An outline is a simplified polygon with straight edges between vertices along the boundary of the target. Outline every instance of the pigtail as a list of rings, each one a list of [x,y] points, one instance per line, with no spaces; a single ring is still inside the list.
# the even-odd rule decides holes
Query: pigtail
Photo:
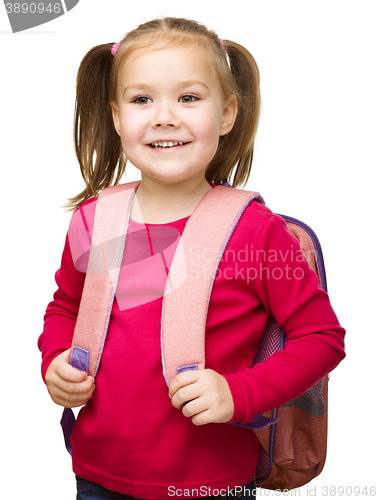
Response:
[[[122,147],[121,141],[114,127],[110,103],[111,74],[114,57],[111,52],[113,43],[96,46],[86,54],[81,63],[77,76],[74,124],[74,138],[75,150],[85,184],[84,190],[75,197],[68,200],[67,208],[74,209],[92,196],[97,196],[101,190],[113,183],[117,184],[125,171],[126,160]]]
[[[233,129],[226,135],[220,138],[218,149],[207,170],[206,178],[216,184],[230,182],[233,171],[235,171],[232,183],[233,187],[237,187],[246,183],[249,177],[253,160],[254,142],[257,131],[261,105],[260,88],[260,79],[258,67],[255,60],[248,50],[236,43],[228,40],[223,40],[223,45],[227,55],[236,90],[235,94],[238,102],[238,114]]]

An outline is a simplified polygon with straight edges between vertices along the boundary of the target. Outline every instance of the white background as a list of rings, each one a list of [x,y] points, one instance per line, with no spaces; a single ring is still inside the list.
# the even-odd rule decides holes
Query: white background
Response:
[[[1,416],[2,498],[11,499],[67,500],[75,498],[75,486],[69,457],[65,450],[59,426],[61,409],[53,404],[40,377],[40,354],[37,348],[37,339],[42,330],[44,311],[55,290],[54,274],[58,267],[70,216],[61,209],[67,198],[78,194],[83,185],[73,148],[72,129],[76,73],[83,55],[92,46],[121,39],[124,33],[155,17],[167,15],[194,18],[217,32],[221,38],[234,40],[248,48],[255,57],[260,68],[263,107],[252,174],[246,188],[261,191],[270,209],[305,220],[320,237],[325,256],[331,300],[341,323],[347,330],[347,357],[331,376],[328,459],[323,473],[307,487],[300,489],[301,497],[312,496],[320,498],[331,496],[330,487],[377,486],[377,470],[370,451],[376,447],[376,326],[377,292],[376,255],[377,251],[375,194],[377,159],[377,48],[378,44],[376,5],[374,1],[241,0],[209,2],[200,1],[180,2],[167,0],[135,2],[119,0],[82,0],[68,15],[25,32],[12,35],[4,7],[0,5],[1,99],[1,145],[2,311]],[[126,180],[138,179],[138,173],[131,169]]]

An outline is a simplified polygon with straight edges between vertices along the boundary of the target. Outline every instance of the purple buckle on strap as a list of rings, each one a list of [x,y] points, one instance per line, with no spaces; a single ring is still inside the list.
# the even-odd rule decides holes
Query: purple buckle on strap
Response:
[[[77,346],[73,346],[72,349],[70,364],[75,368],[88,374],[89,370],[89,351],[83,348]]]
[[[74,414],[71,408],[65,408],[60,422],[63,432],[66,448],[69,453],[72,454],[72,447],[70,439],[75,423],[76,419]],[[72,349],[70,364],[75,368],[88,374],[89,370],[89,351],[83,348],[77,346],[73,346]]]
[[[243,424],[239,422],[233,422],[233,425],[244,427],[255,430],[262,429],[271,425],[275,424],[280,420],[276,418],[270,418],[266,417],[261,414],[260,415],[256,415],[251,421],[245,424]]]
[[[198,364],[190,364],[192,365],[187,365],[177,368],[177,373],[179,374],[188,371],[193,371],[198,370]]]

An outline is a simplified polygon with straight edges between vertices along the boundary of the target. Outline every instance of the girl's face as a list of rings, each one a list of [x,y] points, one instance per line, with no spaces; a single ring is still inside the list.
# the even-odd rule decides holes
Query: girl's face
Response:
[[[220,136],[226,134],[232,129],[237,113],[236,99],[232,97],[224,102],[219,82],[214,70],[193,47],[179,49],[167,49],[154,51],[126,61],[119,78],[118,86],[117,103],[112,103],[113,116],[116,129],[121,138],[123,148],[127,157],[142,173],[142,179],[148,176],[151,181],[166,184],[172,184],[195,178],[204,178],[206,167],[215,154]]]

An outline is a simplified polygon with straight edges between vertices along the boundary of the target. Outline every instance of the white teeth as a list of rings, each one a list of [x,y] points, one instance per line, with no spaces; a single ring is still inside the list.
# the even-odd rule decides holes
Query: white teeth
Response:
[[[184,143],[180,141],[174,141],[164,142],[158,141],[160,142],[155,142],[151,143],[152,146],[156,148],[159,147],[168,148],[166,147],[171,147],[179,145],[183,145]]]

